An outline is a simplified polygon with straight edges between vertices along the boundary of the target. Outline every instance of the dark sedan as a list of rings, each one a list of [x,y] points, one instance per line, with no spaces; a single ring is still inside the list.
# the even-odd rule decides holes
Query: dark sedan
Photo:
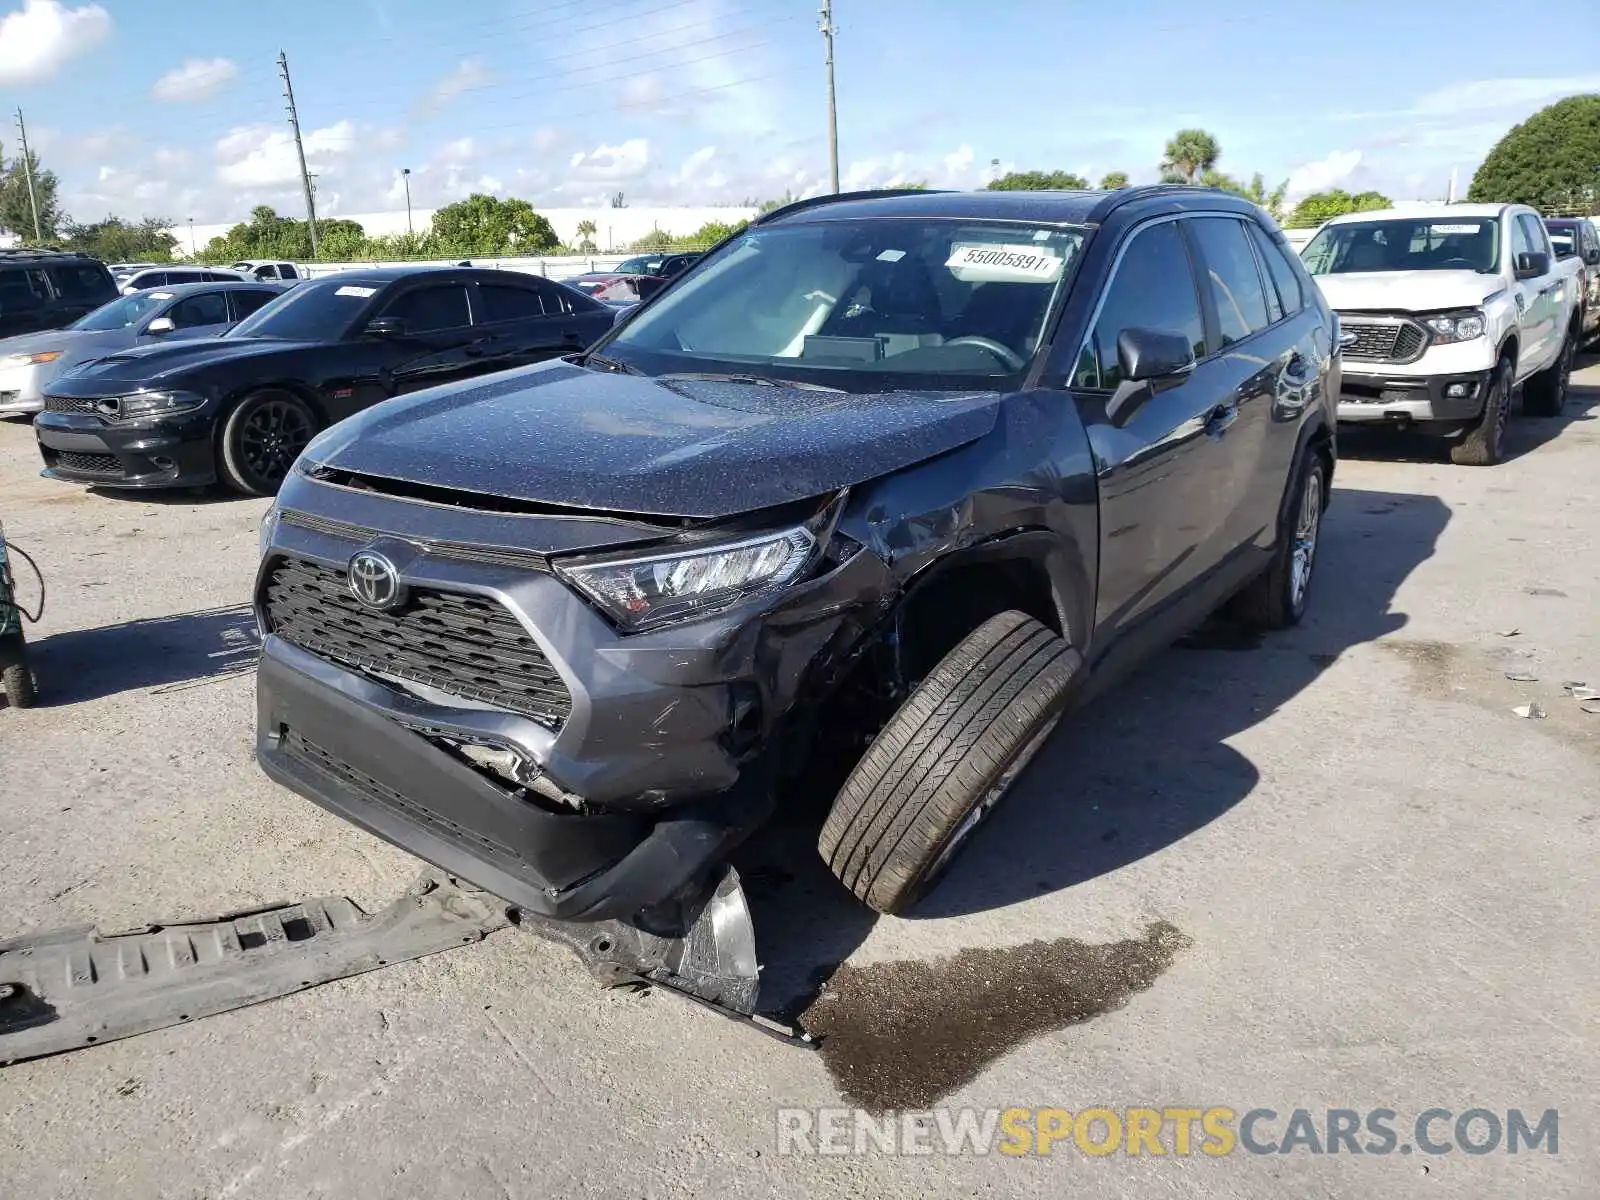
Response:
[[[703,257],[700,253],[638,255],[625,261],[612,270],[586,273],[565,282],[600,300],[611,302],[635,303],[648,298]]]
[[[615,310],[567,286],[523,273],[473,268],[394,268],[347,272],[299,284],[216,340],[128,349],[51,381],[35,426],[46,477],[99,486],[131,488],[206,485],[219,479],[243,494],[273,494],[299,452],[318,430],[389,397],[534,363],[581,349],[612,327]]]

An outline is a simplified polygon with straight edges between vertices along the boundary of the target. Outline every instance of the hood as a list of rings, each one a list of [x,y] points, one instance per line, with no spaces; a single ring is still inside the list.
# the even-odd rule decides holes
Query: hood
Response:
[[[1330,305],[1337,311],[1430,312],[1454,308],[1478,307],[1488,296],[1505,289],[1501,276],[1464,270],[1417,270],[1323,274],[1313,277]]]
[[[311,443],[305,458],[339,470],[520,500],[624,513],[715,518],[808,498],[869,479],[974,441],[995,426],[1000,393],[907,392],[860,394],[708,381],[667,381],[594,371],[558,361],[496,376],[489,382],[438,388],[376,406],[333,427]]]
[[[85,366],[71,377],[74,385],[90,388],[100,384],[157,384],[199,367],[303,349],[306,343],[267,339],[235,339],[202,338],[131,347]]]
[[[28,354],[60,350],[64,358],[76,361],[131,344],[135,336],[133,329],[102,331],[82,331],[59,329],[0,339],[0,359],[16,354]]]

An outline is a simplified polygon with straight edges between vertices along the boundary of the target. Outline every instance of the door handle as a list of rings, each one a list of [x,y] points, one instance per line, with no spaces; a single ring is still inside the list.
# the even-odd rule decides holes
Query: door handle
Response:
[[[1238,417],[1238,408],[1236,403],[1229,404],[1225,403],[1216,405],[1207,416],[1205,423],[1205,431],[1212,435],[1221,435]]]

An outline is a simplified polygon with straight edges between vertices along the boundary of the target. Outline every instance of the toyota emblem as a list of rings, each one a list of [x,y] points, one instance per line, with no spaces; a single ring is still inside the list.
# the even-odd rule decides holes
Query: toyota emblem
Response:
[[[377,610],[388,610],[399,606],[404,600],[404,589],[395,566],[383,555],[373,551],[362,551],[350,559],[348,566],[348,584],[353,595],[364,606]]]

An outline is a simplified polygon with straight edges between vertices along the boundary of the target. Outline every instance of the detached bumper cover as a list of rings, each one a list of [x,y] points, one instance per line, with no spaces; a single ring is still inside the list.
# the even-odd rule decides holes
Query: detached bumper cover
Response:
[[[43,411],[35,418],[34,427],[44,466],[44,477],[104,486],[157,488],[206,484],[216,481],[213,418],[203,411],[147,421],[114,424],[88,414]]]
[[[569,813],[543,808],[498,785],[443,748],[393,718],[401,714],[424,726],[438,710],[375,682],[345,671],[269,636],[258,669],[258,761],[270,777],[339,816],[533,913],[565,920],[595,921],[626,917],[679,895],[767,813],[760,805],[717,798],[671,808],[665,815],[639,812]]]
[[[1466,422],[1481,414],[1491,372],[1487,370],[1423,376],[1357,373],[1346,363],[1337,406],[1337,419],[1342,422]]]

